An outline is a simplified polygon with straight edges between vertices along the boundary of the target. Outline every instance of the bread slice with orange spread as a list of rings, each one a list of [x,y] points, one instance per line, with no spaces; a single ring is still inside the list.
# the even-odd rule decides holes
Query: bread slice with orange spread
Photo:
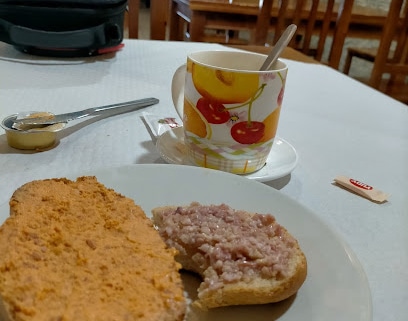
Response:
[[[278,224],[273,216],[251,213],[245,211],[235,210],[224,204],[218,205],[202,205],[196,202],[186,206],[168,206],[156,208],[152,210],[154,222],[167,245],[178,250],[176,258],[182,265],[184,269],[192,271],[201,275],[202,281],[198,289],[198,299],[193,304],[204,309],[233,305],[260,304],[277,302],[285,299],[296,293],[305,281],[307,270],[307,263],[306,258],[297,241],[284,227]]]
[[[15,191],[10,200],[10,216],[0,228],[0,321],[34,321],[38,320],[125,321],[143,320],[150,321],[175,321],[184,319],[186,304],[179,272],[180,266],[174,259],[176,251],[167,247],[141,208],[132,201],[99,183],[95,177],[81,177],[74,181],[63,179],[53,179],[34,181],[26,184]]]

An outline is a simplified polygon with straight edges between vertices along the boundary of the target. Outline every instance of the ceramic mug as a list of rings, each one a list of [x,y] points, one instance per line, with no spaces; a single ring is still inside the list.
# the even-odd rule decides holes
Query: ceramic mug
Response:
[[[202,51],[189,54],[187,58],[187,63],[179,67],[173,76],[172,83],[172,96],[174,105],[183,122],[185,143],[189,159],[194,164],[200,166],[238,174],[247,174],[256,171],[264,166],[273,144],[277,129],[284,92],[288,66],[280,60],[276,62],[273,70],[267,71],[258,71],[267,56],[248,52],[230,51]]]

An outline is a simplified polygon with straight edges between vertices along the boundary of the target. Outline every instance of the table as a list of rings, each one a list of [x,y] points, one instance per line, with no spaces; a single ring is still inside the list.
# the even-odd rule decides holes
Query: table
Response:
[[[287,59],[303,62],[308,63],[322,63],[318,61],[309,56],[307,56],[301,52],[291,47],[285,47],[280,56],[281,57]],[[268,55],[273,47],[262,46],[258,45],[227,45],[227,47],[229,47],[246,51],[249,51],[262,54]]]
[[[326,223],[333,227],[355,252],[364,267],[372,293],[374,321],[407,320],[408,284],[408,110],[406,106],[326,66],[287,60],[289,70],[278,135],[294,145],[301,159],[292,174],[264,184],[279,190],[312,210]],[[0,204],[7,202],[14,190],[27,181],[48,177],[58,177],[78,172],[115,166],[142,163],[163,163],[143,122],[143,115],[177,117],[171,101],[170,83],[174,70],[185,61],[186,54],[191,51],[226,48],[216,44],[138,40],[126,40],[124,49],[116,54],[81,59],[63,60],[27,56],[16,51],[6,44],[0,44],[0,119],[17,111],[38,109],[59,113],[152,96],[159,98],[161,103],[141,111],[114,116],[97,121],[87,120],[74,124],[61,133],[59,145],[45,152],[35,153],[21,151],[8,147],[4,133],[0,129]],[[340,174],[355,178],[391,194],[388,203],[377,204],[344,190],[332,184],[334,178]]]
[[[388,12],[382,9],[354,4],[348,36],[351,37],[366,39],[379,39],[387,13]],[[166,29],[168,21],[168,7],[163,6],[162,0],[151,0],[151,39],[158,40],[166,40]],[[240,2],[248,2],[249,6],[244,6],[245,13],[249,15],[256,16],[258,13],[257,0],[243,0]],[[214,11],[223,12],[228,8],[228,1],[222,0],[213,0],[211,4]],[[190,7],[191,10],[208,10],[208,4],[200,0],[192,0]],[[189,5],[190,0],[178,0],[177,2],[185,6]],[[273,14],[278,13],[275,8]],[[242,13],[241,11],[237,13]]]

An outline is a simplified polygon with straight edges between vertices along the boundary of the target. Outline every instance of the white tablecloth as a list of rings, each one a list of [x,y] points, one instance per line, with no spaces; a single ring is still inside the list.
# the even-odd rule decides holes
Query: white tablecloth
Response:
[[[357,255],[367,275],[373,298],[373,320],[408,320],[408,107],[353,80],[323,65],[301,63],[288,60],[289,72],[278,134],[294,145],[301,159],[292,174],[266,184],[278,189],[311,209],[342,236]],[[87,121],[75,124],[61,133],[59,145],[49,151],[36,153],[9,148],[3,130],[0,130],[0,204],[7,202],[14,190],[27,181],[48,177],[60,177],[66,174],[119,165],[142,163],[162,163],[141,116],[145,113],[160,117],[177,117],[171,101],[170,85],[173,72],[185,59],[187,53],[198,50],[222,48],[214,44],[126,40],[124,50],[112,55],[82,59],[53,59],[27,56],[4,44],[0,44],[0,119],[17,111],[42,110],[59,113],[146,97],[158,97],[161,103],[141,111],[109,117],[95,122]],[[340,174],[355,178],[391,194],[388,203],[377,204],[332,185],[333,179]]]

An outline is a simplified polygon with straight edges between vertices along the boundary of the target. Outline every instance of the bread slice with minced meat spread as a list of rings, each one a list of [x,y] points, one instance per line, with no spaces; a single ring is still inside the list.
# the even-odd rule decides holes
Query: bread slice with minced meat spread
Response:
[[[152,209],[153,220],[161,236],[168,246],[175,248],[178,252],[176,258],[185,269],[201,274],[202,282],[198,289],[198,299],[193,304],[203,309],[234,305],[263,304],[281,301],[295,294],[305,281],[307,270],[307,263],[306,258],[297,241],[285,228],[278,224],[272,215],[255,214],[233,209],[226,205],[204,205],[194,202],[188,206],[168,206]]]

